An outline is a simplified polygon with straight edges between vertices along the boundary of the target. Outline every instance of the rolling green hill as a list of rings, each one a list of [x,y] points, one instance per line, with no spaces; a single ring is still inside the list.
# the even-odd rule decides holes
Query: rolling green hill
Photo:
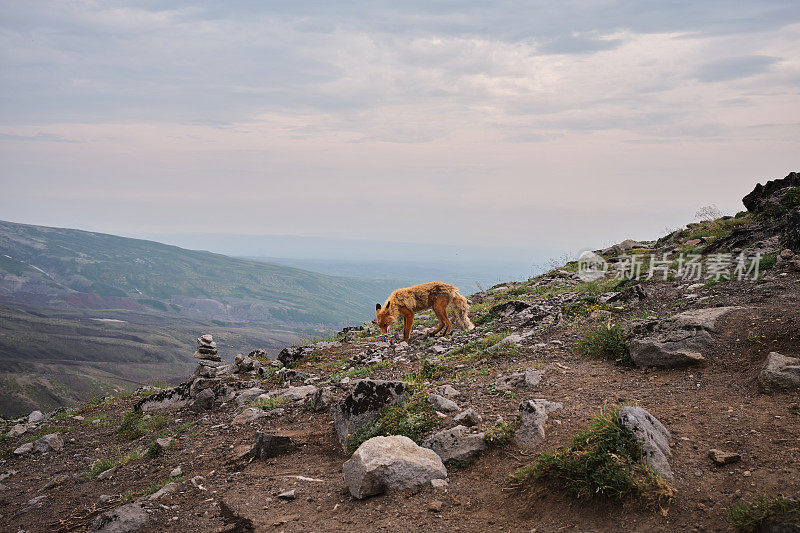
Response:
[[[383,300],[392,286],[391,282],[328,276],[290,267],[234,258],[208,252],[187,250],[155,242],[77,230],[27,225],[0,221],[0,299],[13,302],[84,308],[152,310],[193,318],[254,321],[266,323],[339,325],[369,317],[373,302]]]
[[[77,230],[35,226],[0,221],[0,416],[16,416],[37,408],[46,409],[72,404],[115,390],[128,389],[154,381],[177,381],[191,372],[195,338],[202,333],[213,333],[224,358],[231,359],[237,353],[259,348],[274,352],[299,338],[372,317],[375,301],[382,301],[396,284],[392,282],[329,276],[294,268],[175,247],[155,242]]]

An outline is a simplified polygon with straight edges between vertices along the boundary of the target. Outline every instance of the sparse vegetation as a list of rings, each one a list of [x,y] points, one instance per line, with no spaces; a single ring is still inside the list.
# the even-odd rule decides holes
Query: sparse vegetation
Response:
[[[508,444],[514,436],[516,429],[516,422],[507,422],[499,420],[484,432],[484,440],[488,445],[500,447]]]
[[[427,400],[428,394],[426,388],[412,383],[398,403],[384,406],[380,411],[375,421],[360,428],[348,437],[348,445],[351,452],[367,440],[376,436],[403,435],[415,441],[419,441],[426,433],[435,427],[439,421],[434,410]]]
[[[160,429],[168,424],[168,419],[162,415],[155,414],[146,416],[139,410],[131,409],[124,416],[117,433],[122,437],[128,440],[135,440],[143,436],[149,432]]]
[[[538,454],[533,464],[518,470],[512,476],[512,483],[523,484],[532,479],[556,481],[572,495],[579,498],[597,496],[615,499],[638,497],[648,500],[658,500],[671,497],[674,491],[663,479],[645,465],[641,444],[621,424],[618,418],[619,408],[607,406],[589,424],[587,428],[574,436],[571,445]]]
[[[794,209],[800,207],[800,187],[792,187],[786,194],[782,199],[781,203],[785,208],[790,209]]]
[[[255,400],[251,403],[251,407],[259,408],[265,410],[270,410],[275,409],[279,407],[287,402],[287,398],[276,396],[271,397],[261,398]]]
[[[759,270],[764,271],[774,268],[777,263],[777,254],[771,253],[762,256],[759,265]]]
[[[585,331],[575,344],[575,350],[579,353],[588,357],[612,360],[620,364],[629,366],[633,364],[632,360],[629,353],[622,329],[619,325],[604,324],[589,329]]]
[[[780,496],[760,496],[751,503],[737,502],[728,508],[728,522],[740,532],[751,532],[758,531],[767,524],[774,523],[778,524],[788,522],[800,526],[800,501],[790,499]]]
[[[156,482],[151,483],[147,488],[139,491],[129,491],[122,495],[121,498],[122,502],[129,502],[140,496],[145,496],[153,494],[168,484],[173,482],[177,483],[182,481],[183,477],[169,477]]]

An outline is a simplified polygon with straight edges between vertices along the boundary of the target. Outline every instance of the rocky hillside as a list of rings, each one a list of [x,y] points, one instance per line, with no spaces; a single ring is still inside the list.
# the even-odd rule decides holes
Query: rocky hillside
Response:
[[[2,443],[0,526],[9,531],[272,531],[734,531],[796,531],[800,526],[800,243],[796,240],[800,210],[800,174],[759,186],[744,199],[748,210],[733,217],[710,218],[652,242],[626,241],[526,281],[505,283],[470,297],[474,330],[431,339],[424,332],[436,322],[430,314],[419,315],[409,342],[379,342],[370,323],[345,329],[334,339],[288,348],[274,362],[258,349],[246,356],[222,353],[210,334],[197,339],[195,375],[178,387],[162,390],[144,387],[132,395],[107,398],[74,411],[38,412],[7,422]]]

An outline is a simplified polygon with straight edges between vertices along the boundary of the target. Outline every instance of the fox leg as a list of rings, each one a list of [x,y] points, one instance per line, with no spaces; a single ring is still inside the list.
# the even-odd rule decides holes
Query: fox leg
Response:
[[[403,340],[408,341],[410,337],[411,329],[412,331],[414,316],[414,312],[410,309],[405,307],[401,307],[400,310],[404,320],[404,333]]]
[[[449,334],[452,328],[452,325],[447,315],[447,308],[448,302],[447,298],[439,298],[435,300],[433,307],[434,311],[439,319],[444,325],[444,331],[442,334],[443,337]]]
[[[441,311],[438,307],[434,306],[433,307],[434,312],[438,320],[438,327],[434,330],[430,330],[426,333],[430,336],[434,336],[438,333],[445,327],[446,313],[441,313]]]

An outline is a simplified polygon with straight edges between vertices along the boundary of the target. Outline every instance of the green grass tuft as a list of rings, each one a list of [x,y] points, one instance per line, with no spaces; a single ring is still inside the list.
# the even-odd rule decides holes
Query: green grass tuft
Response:
[[[619,407],[606,407],[589,423],[588,427],[574,436],[570,445],[538,454],[534,463],[515,472],[511,477],[511,481],[521,485],[531,479],[555,481],[564,487],[568,493],[577,498],[599,496],[614,499],[633,497],[656,500],[671,497],[675,492],[663,479],[645,465],[641,444],[621,424],[618,419]]]
[[[587,330],[576,342],[574,348],[580,354],[588,357],[612,360],[626,366],[631,366],[633,365],[621,326],[601,325]]]
[[[251,403],[251,407],[259,408],[265,410],[270,410],[275,409],[286,403],[288,400],[283,397],[273,396],[275,397],[268,397],[261,399],[256,399]]]
[[[772,523],[791,523],[795,525],[800,525],[800,502],[779,496],[760,496],[753,503],[735,502],[728,510],[728,522],[740,532],[752,532],[761,530],[762,526]]]
[[[774,268],[777,263],[777,258],[778,258],[777,254],[771,254],[766,254],[762,256],[759,265],[759,270],[764,271]]]
[[[135,440],[152,431],[159,430],[168,424],[168,419],[164,416],[159,414],[149,415],[145,417],[140,410],[132,409],[125,414],[117,432],[120,436],[128,440]]]
[[[509,443],[515,434],[516,428],[516,422],[511,422],[497,421],[493,426],[487,429],[484,433],[484,441],[491,446],[501,447]]]

